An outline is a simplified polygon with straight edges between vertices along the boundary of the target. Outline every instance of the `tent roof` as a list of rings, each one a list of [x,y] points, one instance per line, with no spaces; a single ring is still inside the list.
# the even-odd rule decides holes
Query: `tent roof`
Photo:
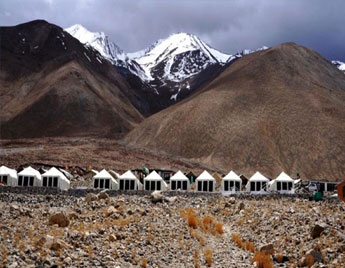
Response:
[[[96,174],[93,178],[97,178],[95,179],[100,178],[107,179],[107,178],[111,179],[115,181],[115,179],[108,173],[110,172],[107,172],[104,168],[103,170]]]
[[[274,180],[278,181],[293,182],[294,180],[284,172],[279,173],[281,174]]]
[[[154,180],[158,181],[159,180],[163,180],[163,179],[156,171],[152,171],[146,178],[145,176],[145,180]]]
[[[24,169],[20,172],[19,171],[18,175],[31,176],[35,176],[39,178],[41,178],[41,174],[39,173],[40,172],[34,169],[30,166]]]
[[[196,180],[198,181],[201,180],[206,180],[211,181],[209,180],[215,181],[215,178],[212,176],[205,170],[206,171],[204,171],[198,176]]]
[[[5,166],[1,166],[0,169],[0,174],[4,175],[8,175],[12,177],[17,177],[17,171],[13,169],[9,168]]]
[[[125,173],[120,176],[119,175],[119,179],[133,179],[137,180],[137,177],[130,171],[132,170],[129,170],[125,172]]]
[[[69,182],[69,181],[62,172],[57,169],[54,167],[51,168],[43,174],[41,175],[47,177],[49,176],[60,177],[60,178]]]
[[[242,181],[241,179],[235,172],[231,171],[222,179],[224,180],[239,181],[241,182]]]
[[[260,181],[267,182],[270,180],[268,179],[259,172],[258,171],[248,180],[251,181]]]
[[[174,174],[170,179],[170,181],[173,180],[185,181],[189,181],[189,180],[180,170]]]

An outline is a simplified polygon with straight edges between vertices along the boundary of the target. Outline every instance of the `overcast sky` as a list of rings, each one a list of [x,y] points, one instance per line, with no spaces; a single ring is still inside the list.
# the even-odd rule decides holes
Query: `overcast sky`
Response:
[[[165,38],[174,32],[188,32],[196,35],[213,47],[226,53],[236,53],[245,48],[255,49],[264,45],[269,46],[274,46],[283,42],[292,41],[316,50],[330,60],[334,59],[345,60],[345,0],[223,0],[117,0],[0,0],[0,26],[14,25],[36,19],[44,19],[65,28],[78,23],[93,31],[102,31],[109,35],[115,43],[127,52],[131,52],[143,49],[149,46],[158,39]]]

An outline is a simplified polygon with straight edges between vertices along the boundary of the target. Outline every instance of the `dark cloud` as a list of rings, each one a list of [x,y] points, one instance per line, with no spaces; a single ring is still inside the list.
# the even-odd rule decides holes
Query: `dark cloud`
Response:
[[[278,1],[262,0],[253,1],[235,0],[166,0],[156,1],[126,0],[28,0],[24,1],[14,0],[1,0],[0,5],[0,25],[13,25],[40,18],[64,27],[79,23],[92,31],[103,31],[109,35],[115,43],[128,52],[144,49],[155,41],[176,32],[187,32],[195,34],[215,48],[228,53],[235,53],[245,48],[255,49],[264,45],[273,46],[283,42],[292,41],[316,50],[329,59],[336,59],[345,60],[345,18],[344,14],[345,6],[345,1],[341,0],[326,1],[322,0],[282,0]]]

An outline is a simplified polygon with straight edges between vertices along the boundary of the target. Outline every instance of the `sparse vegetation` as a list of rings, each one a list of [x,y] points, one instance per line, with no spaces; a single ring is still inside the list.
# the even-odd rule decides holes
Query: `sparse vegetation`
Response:
[[[261,252],[257,251],[257,253],[256,251],[252,260],[252,261],[256,263],[258,268],[272,268],[274,267],[273,264],[271,257],[263,252]]]
[[[205,250],[204,248],[204,255],[206,264],[210,267],[212,263],[212,255],[213,253],[211,249],[210,248],[206,248]]]

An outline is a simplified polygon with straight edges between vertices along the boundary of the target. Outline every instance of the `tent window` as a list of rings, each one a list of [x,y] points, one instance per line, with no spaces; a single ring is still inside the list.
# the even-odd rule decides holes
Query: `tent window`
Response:
[[[287,182],[283,182],[282,184],[282,188],[283,190],[287,190]]]
[[[229,191],[229,182],[228,181],[224,181],[224,191]]]
[[[23,177],[21,176],[19,176],[18,181],[18,185],[21,186],[22,186],[23,182]]]
[[[47,187],[47,177],[43,177],[43,187]]]
[[[54,187],[58,187],[58,177],[54,177],[53,180],[53,185]]]
[[[187,190],[187,181],[183,181],[182,188],[183,190]]]
[[[230,188],[231,190],[234,186],[234,182],[232,181],[230,181]]]
[[[176,190],[176,181],[172,180],[174,181],[171,181],[171,188],[172,190]]]
[[[177,189],[181,189],[181,185],[182,183],[183,182],[179,181],[177,183]]]
[[[209,191],[212,192],[213,192],[213,181],[209,181]]]
[[[261,189],[261,182],[256,182],[256,191],[260,191]]]
[[[255,182],[251,182],[250,186],[250,190],[253,191],[255,191]]]
[[[7,175],[3,175],[5,176],[2,176],[2,182],[5,184],[7,184],[7,180],[8,176]],[[0,175],[0,177],[1,177],[1,176]]]
[[[281,189],[281,182],[279,180],[277,183],[277,190],[280,191]]]
[[[106,189],[110,189],[110,179],[106,179],[105,182],[105,187]]]
[[[200,181],[198,181],[198,191],[202,191],[202,182]]]
[[[24,186],[28,186],[28,180],[29,178],[25,176],[24,179]]]
[[[94,188],[98,188],[99,184],[99,179],[94,179]]]
[[[124,190],[124,180],[120,180],[120,190]]]
[[[203,191],[208,191],[207,185],[208,187],[207,181],[203,181]]]
[[[150,190],[152,191],[156,190],[155,183],[155,181],[151,181],[150,186]]]
[[[235,184],[236,190],[240,191],[241,190],[240,187],[240,182],[235,182]]]
[[[99,180],[100,184],[99,188],[103,189],[104,187],[104,179],[101,179]]]
[[[145,190],[148,190],[146,191],[150,190],[150,182],[149,181],[145,181]]]
[[[161,190],[161,181],[157,181],[157,190]]]
[[[130,190],[135,190],[135,180],[130,180]]]
[[[125,182],[125,190],[129,190],[129,186],[130,182],[131,181],[127,180]]]
[[[291,190],[292,188],[292,182],[288,182],[288,190]]]

